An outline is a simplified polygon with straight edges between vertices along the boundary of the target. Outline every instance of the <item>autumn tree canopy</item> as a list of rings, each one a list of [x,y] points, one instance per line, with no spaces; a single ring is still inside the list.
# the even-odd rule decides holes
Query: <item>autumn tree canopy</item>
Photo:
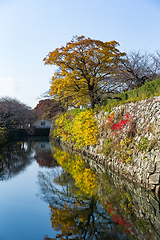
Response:
[[[50,95],[53,95],[55,99],[60,100],[68,104],[82,105],[86,103],[90,103],[92,109],[94,108],[96,103],[97,103],[102,95],[107,92],[113,92],[118,87],[118,83],[114,83],[114,87],[111,88],[110,85],[109,76],[113,76],[117,70],[121,61],[120,61],[126,53],[122,53],[116,48],[119,44],[117,41],[103,42],[99,40],[95,40],[81,36],[80,37],[76,36],[71,41],[67,43],[65,47],[58,48],[48,54],[44,59],[45,64],[54,65],[58,67],[57,71],[53,75],[51,84]]]

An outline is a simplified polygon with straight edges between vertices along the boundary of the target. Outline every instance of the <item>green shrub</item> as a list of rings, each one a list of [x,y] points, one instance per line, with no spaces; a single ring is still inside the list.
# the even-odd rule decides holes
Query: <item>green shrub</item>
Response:
[[[110,97],[116,97],[121,98],[121,100],[117,99],[104,99],[102,103],[101,102],[101,107],[106,111],[110,112],[112,108],[126,103],[139,101],[150,98],[150,97],[159,96],[160,94],[160,78],[158,78],[153,81],[148,82],[144,85],[137,89],[131,90],[133,91],[123,92],[119,94],[114,94]]]

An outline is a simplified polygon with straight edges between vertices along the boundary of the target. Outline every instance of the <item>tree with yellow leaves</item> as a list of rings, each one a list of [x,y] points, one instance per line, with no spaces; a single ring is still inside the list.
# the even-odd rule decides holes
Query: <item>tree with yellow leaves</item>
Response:
[[[51,84],[50,95],[52,95],[57,99],[63,102],[68,105],[73,105],[79,106],[85,104],[90,104],[92,110],[97,102],[98,103],[102,95],[107,92],[113,92],[117,87],[116,83],[111,83],[111,76],[114,76],[125,53],[121,53],[117,48],[119,44],[117,41],[103,42],[99,40],[95,40],[81,36],[75,36],[71,41],[67,43],[65,47],[57,48],[54,51],[49,53],[44,59],[45,64],[51,65],[55,65],[59,68],[53,75]]]
[[[54,147],[54,156],[57,161],[65,168],[63,169],[52,169],[54,170],[47,173],[39,172],[38,177],[38,181],[40,188],[40,197],[46,201],[49,205],[50,211],[50,219],[53,230],[57,232],[56,239],[84,239],[88,240],[113,239],[122,239],[120,234],[115,235],[115,224],[109,216],[107,212],[103,209],[102,205],[98,203],[97,195],[95,194],[97,186],[96,185],[96,176],[91,169],[88,168],[84,169],[86,164],[80,157],[79,155],[74,155],[74,158],[68,153]],[[44,240],[53,240],[56,238],[49,238],[45,237]]]

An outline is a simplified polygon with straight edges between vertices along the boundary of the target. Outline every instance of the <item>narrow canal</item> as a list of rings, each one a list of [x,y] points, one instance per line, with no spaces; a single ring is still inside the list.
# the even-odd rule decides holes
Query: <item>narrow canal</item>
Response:
[[[154,195],[154,193],[146,191],[133,183],[126,180],[109,170],[104,169],[102,166],[95,164],[91,159],[82,159],[82,157],[71,152],[69,149],[61,148],[46,138],[41,137],[18,141],[6,146],[0,154],[0,158],[4,160],[0,166],[0,240],[33,240],[74,239],[88,239],[92,240],[115,239],[134,239],[147,240],[160,239],[160,205],[159,196]]]

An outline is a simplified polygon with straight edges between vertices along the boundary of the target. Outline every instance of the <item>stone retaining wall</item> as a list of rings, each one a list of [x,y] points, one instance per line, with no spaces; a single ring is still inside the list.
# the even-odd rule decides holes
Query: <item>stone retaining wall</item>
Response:
[[[93,159],[97,162],[111,169],[129,179],[137,183],[145,188],[149,190],[160,191],[160,95],[149,99],[140,101],[141,102],[130,103],[117,107],[113,108],[111,113],[114,113],[114,117],[118,122],[118,117],[122,114],[128,114],[133,117],[134,121],[135,134],[133,138],[134,143],[132,149],[132,160],[126,163],[125,161],[119,161],[116,153],[109,157],[103,154],[104,148],[104,144],[107,138],[108,134],[104,127],[107,121],[108,112],[101,112],[95,117],[98,121],[99,127],[101,130],[101,136],[99,140],[99,144],[95,146],[88,146],[82,149],[77,149],[75,150],[81,152],[84,154]],[[138,151],[136,146],[140,143],[142,138],[146,139],[150,142],[152,146],[144,151]],[[62,142],[68,145],[74,149],[74,145],[69,144]],[[123,134],[124,133],[120,132],[121,136],[120,136],[123,140]],[[53,130],[54,126],[52,126],[51,131]],[[127,128],[123,130],[127,130]]]

